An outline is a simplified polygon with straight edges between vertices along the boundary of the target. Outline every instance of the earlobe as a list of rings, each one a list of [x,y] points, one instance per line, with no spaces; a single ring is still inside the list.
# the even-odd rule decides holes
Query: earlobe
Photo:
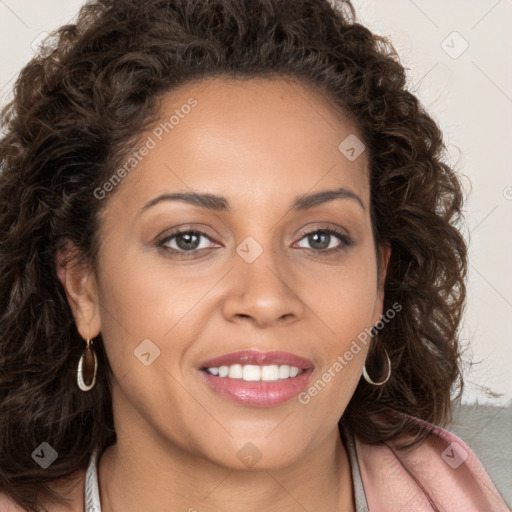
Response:
[[[89,263],[78,260],[79,251],[74,247],[69,244],[66,248],[57,250],[56,257],[56,271],[66,294],[67,299],[73,314],[77,328],[81,336],[85,339],[91,339],[98,335],[101,330],[101,326],[99,306],[98,289],[95,274]]]

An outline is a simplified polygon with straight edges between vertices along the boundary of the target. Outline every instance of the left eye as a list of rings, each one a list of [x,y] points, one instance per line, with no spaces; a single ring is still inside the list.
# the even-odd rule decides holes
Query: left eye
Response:
[[[343,234],[331,229],[320,229],[307,233],[301,240],[306,239],[313,246],[312,249],[327,252],[340,250],[349,245],[350,245],[350,240],[347,235]],[[337,246],[333,246],[330,242],[332,242],[334,237],[342,242]]]

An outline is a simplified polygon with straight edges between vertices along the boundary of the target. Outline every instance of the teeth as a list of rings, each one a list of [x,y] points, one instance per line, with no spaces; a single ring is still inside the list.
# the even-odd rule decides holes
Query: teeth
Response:
[[[227,377],[233,379],[241,379],[245,381],[275,381],[281,379],[293,378],[304,372],[297,367],[286,365],[270,365],[266,366],[233,364],[234,365],[208,368],[207,370],[210,374],[221,377]]]
[[[279,377],[279,369],[278,365],[272,365],[268,366],[263,366],[261,369],[261,379],[265,381],[273,381],[278,379]]]
[[[242,365],[238,364],[234,364],[229,367],[229,370],[228,377],[232,379],[239,379],[243,378],[243,369]]]
[[[244,365],[243,368],[242,376],[243,380],[248,381],[260,381],[261,375],[260,367],[256,365]]]

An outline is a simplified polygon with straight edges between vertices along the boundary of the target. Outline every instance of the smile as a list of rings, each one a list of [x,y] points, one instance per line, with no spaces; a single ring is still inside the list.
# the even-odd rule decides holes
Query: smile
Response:
[[[239,404],[256,407],[269,407],[283,404],[297,395],[305,389],[310,379],[314,367],[311,361],[291,353],[281,352],[260,352],[252,350],[228,354],[203,362],[200,367],[200,374],[209,388],[222,397]]]

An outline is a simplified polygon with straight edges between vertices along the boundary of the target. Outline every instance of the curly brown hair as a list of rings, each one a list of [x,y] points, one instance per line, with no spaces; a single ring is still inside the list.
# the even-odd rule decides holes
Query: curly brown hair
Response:
[[[0,153],[0,488],[27,510],[38,511],[39,496],[64,504],[65,500],[47,484],[86,468],[94,448],[104,449],[115,441],[110,382],[112,373],[100,335],[95,341],[99,365],[96,388],[85,394],[76,387],[76,367],[84,346],[56,271],[55,256],[70,240],[79,248],[81,257],[96,269],[100,213],[109,200],[100,201],[92,192],[108,179],[137,143],[137,137],[157,119],[161,97],[174,88],[208,77],[222,76],[240,80],[262,77],[292,78],[316,89],[357,123],[368,151],[370,166],[371,214],[376,247],[389,244],[392,251],[385,283],[384,311],[397,302],[403,308],[377,336],[389,353],[393,371],[388,383],[378,388],[361,379],[344,415],[358,437],[367,442],[380,443],[410,435],[405,447],[420,442],[425,434],[406,421],[409,415],[443,426],[451,421],[452,391],[463,388],[458,332],[466,291],[467,246],[457,226],[462,219],[463,191],[455,171],[446,163],[446,150],[439,127],[406,86],[406,73],[391,42],[358,23],[351,2],[334,3],[325,0],[99,0],[82,6],[76,22],[57,29],[44,49],[23,68],[15,84],[13,100],[2,109]],[[57,449],[58,459],[44,471],[32,460],[31,453],[43,440]]]

